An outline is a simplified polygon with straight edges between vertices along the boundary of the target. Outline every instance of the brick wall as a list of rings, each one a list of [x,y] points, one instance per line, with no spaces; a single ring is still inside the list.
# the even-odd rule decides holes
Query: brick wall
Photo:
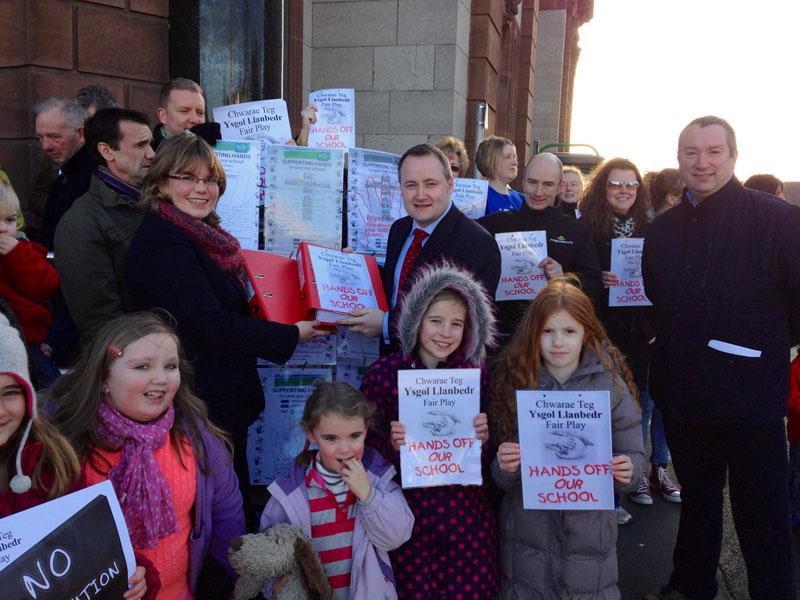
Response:
[[[103,85],[111,91],[122,105],[147,112],[155,123],[158,89],[169,78],[168,25],[169,0],[105,0],[83,1],[55,0],[1,0],[0,9],[0,102],[0,164],[8,173],[19,196],[25,198],[41,164],[42,153],[35,139],[34,120],[30,107],[37,101],[51,95],[73,96],[82,87],[92,84]]]

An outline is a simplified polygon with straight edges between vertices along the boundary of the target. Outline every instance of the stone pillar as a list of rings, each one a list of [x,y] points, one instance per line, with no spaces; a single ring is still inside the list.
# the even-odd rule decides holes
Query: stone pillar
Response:
[[[539,141],[540,145],[566,140],[559,139],[560,131],[562,99],[562,78],[564,74],[564,59],[567,13],[565,0],[541,0],[540,5],[537,44],[537,49],[535,62],[536,82],[533,95],[533,116],[531,126],[531,139]]]
[[[348,2],[328,2],[312,0],[311,69],[310,90],[338,87],[350,87],[356,89],[356,144],[363,147],[401,153],[414,144],[429,141],[434,142],[446,135],[464,136],[467,84],[467,61],[470,31],[470,2],[466,0],[355,0]]]

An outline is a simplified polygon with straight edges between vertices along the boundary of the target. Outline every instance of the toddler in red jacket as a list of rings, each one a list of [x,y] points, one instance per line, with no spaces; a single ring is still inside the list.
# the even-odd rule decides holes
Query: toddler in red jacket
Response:
[[[44,344],[48,327],[52,321],[50,313],[42,304],[58,289],[59,279],[55,269],[46,259],[46,248],[36,243],[17,238],[17,217],[19,209],[19,200],[10,184],[0,179],[0,294],[12,308],[21,326],[35,363],[41,389],[48,386],[60,374],[49,357],[49,348]]]
[[[787,430],[789,445],[790,474],[789,487],[790,507],[793,525],[800,527],[800,354],[792,361],[790,373],[790,388],[788,401]]]

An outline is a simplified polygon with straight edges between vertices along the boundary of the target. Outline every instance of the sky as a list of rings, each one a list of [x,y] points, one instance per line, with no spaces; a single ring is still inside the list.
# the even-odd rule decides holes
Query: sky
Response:
[[[712,114],[725,118],[736,130],[739,154],[735,172],[741,181],[756,173],[771,173],[786,181],[800,181],[800,0],[594,0],[594,18],[579,29],[581,51],[576,74],[573,101],[571,143],[591,143],[606,159],[621,156],[631,159],[643,172],[676,166],[677,137],[682,128],[695,117]]]

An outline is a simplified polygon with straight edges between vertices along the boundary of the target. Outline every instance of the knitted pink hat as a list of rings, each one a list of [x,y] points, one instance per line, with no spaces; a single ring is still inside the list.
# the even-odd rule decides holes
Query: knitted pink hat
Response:
[[[28,356],[25,346],[18,331],[10,326],[8,319],[0,312],[0,374],[8,375],[14,379],[22,386],[27,398],[27,405],[26,412],[29,419],[20,441],[16,459],[16,474],[11,480],[9,484],[12,491],[17,494],[25,493],[30,490],[32,485],[30,477],[22,473],[21,456],[32,426],[33,421],[37,416],[37,407],[35,393],[29,379]]]

